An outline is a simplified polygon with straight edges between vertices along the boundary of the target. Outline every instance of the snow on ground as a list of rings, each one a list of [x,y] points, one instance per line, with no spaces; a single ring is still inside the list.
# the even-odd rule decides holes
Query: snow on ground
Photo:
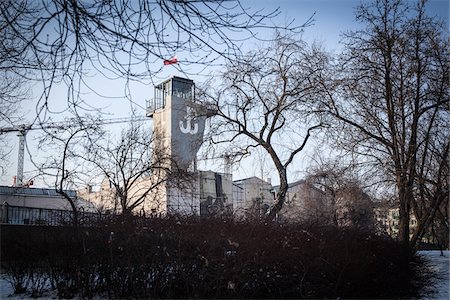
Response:
[[[14,290],[13,290],[12,286],[8,280],[8,276],[6,274],[2,273],[0,275],[0,300],[7,300],[30,299],[36,299],[30,297],[30,293],[28,292],[21,294],[14,294]],[[51,291],[49,288],[43,292],[43,296],[38,298],[39,299],[58,299],[58,297],[55,291]],[[74,297],[74,299],[79,299],[79,297]]]
[[[5,299],[13,293],[13,289],[10,283],[7,281],[6,276],[5,274],[0,274],[0,299]]]
[[[444,251],[444,256],[441,256],[441,251],[419,251],[419,255],[423,256],[427,262],[428,267],[437,274],[434,279],[434,283],[432,289],[434,293],[423,298],[423,300],[450,300],[449,286],[450,284],[450,271],[449,267],[450,257],[450,251]],[[13,295],[13,290],[10,283],[8,282],[5,274],[0,274],[0,299],[8,299],[12,300],[17,299],[27,299],[30,297],[26,294],[18,295]],[[55,295],[48,295],[44,298],[55,298]]]
[[[450,268],[449,264],[450,260],[450,251],[444,251],[444,256],[441,256],[441,252],[438,250],[431,251],[419,251],[419,255],[423,256],[427,263],[427,264],[431,271],[435,272],[436,276],[435,276],[433,284],[432,289],[434,293],[430,295],[423,298],[429,300],[446,300],[450,299],[450,295],[449,291],[450,287]]]

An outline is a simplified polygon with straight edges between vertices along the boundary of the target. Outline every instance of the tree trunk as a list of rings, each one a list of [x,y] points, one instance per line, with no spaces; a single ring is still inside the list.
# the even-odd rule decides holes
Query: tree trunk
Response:
[[[277,170],[279,174],[280,184],[279,190],[276,196],[276,203],[271,209],[266,219],[267,221],[271,221],[275,219],[275,218],[279,212],[283,207],[285,201],[288,188],[287,175],[287,173],[286,168],[283,167],[278,165]]]
[[[73,220],[72,220],[74,228],[78,227],[79,224],[78,211],[74,201],[64,190],[60,189],[56,189],[56,192],[63,196],[69,203],[71,207],[73,215]]]
[[[409,247],[409,224],[410,220],[409,211],[409,204],[406,198],[406,194],[399,193],[399,198],[400,202],[399,209],[399,233],[398,237],[399,241],[406,247]]]
[[[132,214],[132,209],[128,207],[123,207],[122,210],[122,214],[121,214],[124,219],[125,219],[129,218]]]
[[[418,220],[417,219],[418,223],[417,229],[413,236],[411,240],[411,246],[417,249],[417,245],[425,234],[430,225],[433,226],[433,220],[435,220],[435,216],[438,210],[438,209],[445,197],[438,192],[434,195],[431,207],[427,211],[425,216],[422,220]]]

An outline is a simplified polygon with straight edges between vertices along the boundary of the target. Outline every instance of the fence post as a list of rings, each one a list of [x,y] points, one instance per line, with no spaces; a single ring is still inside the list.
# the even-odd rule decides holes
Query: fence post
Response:
[[[4,202],[3,203],[1,208],[0,223],[4,223],[8,224],[8,206],[9,206],[7,202],[6,201]]]
[[[85,213],[83,205],[82,207],[81,205],[78,209],[78,214],[79,212],[78,219],[79,224],[77,225],[81,226],[83,221],[84,221]]]

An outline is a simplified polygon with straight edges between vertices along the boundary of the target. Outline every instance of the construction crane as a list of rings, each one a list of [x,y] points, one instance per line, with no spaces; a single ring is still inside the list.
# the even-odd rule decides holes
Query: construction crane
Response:
[[[14,132],[18,132],[17,136],[19,137],[18,158],[17,167],[17,171],[15,179],[15,187],[24,187],[23,177],[24,161],[25,141],[27,132],[31,130],[59,129],[65,129],[76,126],[80,124],[75,122],[71,123],[66,122],[56,122],[37,124],[23,124],[15,126],[9,127],[0,128],[0,135],[5,133]],[[116,118],[101,120],[95,124],[100,125],[107,125],[121,123],[127,123],[133,121],[143,121],[147,119],[146,117],[136,117],[132,118]]]
[[[210,160],[223,159],[224,171],[225,174],[231,174],[232,172],[232,166],[235,162],[235,158],[242,156],[246,156],[250,155],[250,152],[246,150],[242,150],[244,151],[230,152],[225,152],[224,154],[216,156],[211,157],[207,157],[200,159],[201,161]]]

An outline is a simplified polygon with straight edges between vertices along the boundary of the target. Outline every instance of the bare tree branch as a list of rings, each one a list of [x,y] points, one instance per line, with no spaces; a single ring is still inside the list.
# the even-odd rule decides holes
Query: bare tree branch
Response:
[[[261,147],[266,151],[277,170],[280,180],[280,188],[277,196],[277,200],[268,217],[272,220],[284,204],[287,187],[287,169],[293,162],[297,154],[303,150],[314,129],[319,129],[322,125],[310,115],[313,106],[320,94],[318,89],[320,81],[326,71],[327,65],[326,55],[303,42],[287,36],[277,35],[276,41],[261,50],[252,52],[240,58],[238,62],[231,62],[220,76],[223,83],[217,86],[209,86],[204,94],[204,101],[214,106],[217,113],[211,124],[209,139],[212,143],[231,143],[232,146],[247,150],[250,147]]]

